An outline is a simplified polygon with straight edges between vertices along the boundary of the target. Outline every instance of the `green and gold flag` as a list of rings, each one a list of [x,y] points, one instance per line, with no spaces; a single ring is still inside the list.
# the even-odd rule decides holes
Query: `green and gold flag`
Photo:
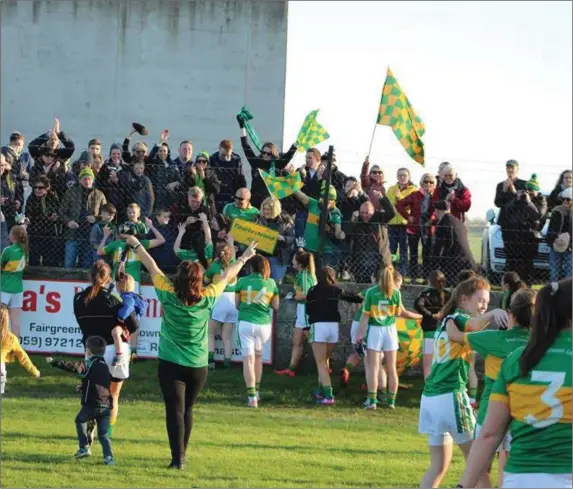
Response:
[[[274,177],[260,169],[259,170],[260,174],[268,189],[270,194],[275,198],[280,200],[285,198],[300,190],[303,185],[300,174],[299,172],[294,172],[286,176]]]
[[[388,67],[386,80],[383,89],[377,122],[377,124],[391,127],[395,135],[410,157],[423,166],[425,165],[424,158],[424,145],[421,139],[425,132],[425,126],[414,110],[390,69]]]
[[[296,140],[296,144],[300,152],[305,151],[317,145],[323,141],[329,138],[329,135],[325,128],[318,122],[316,118],[319,110],[315,110],[307,115],[300,130]]]
[[[415,366],[419,364],[422,357],[423,343],[423,332],[420,325],[421,321],[417,320],[401,318],[396,318],[396,327],[398,334],[399,348],[396,361],[398,374],[402,373],[407,369]]]

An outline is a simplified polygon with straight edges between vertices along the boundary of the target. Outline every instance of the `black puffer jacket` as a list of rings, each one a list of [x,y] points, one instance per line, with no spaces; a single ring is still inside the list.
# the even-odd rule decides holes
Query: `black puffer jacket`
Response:
[[[73,303],[74,313],[82,334],[82,339],[84,347],[88,336],[99,336],[105,339],[107,345],[115,344],[112,335],[112,329],[118,325],[118,313],[122,303],[120,296],[114,292],[113,285],[112,287],[100,289],[95,297],[86,304],[86,298],[92,289],[92,285],[82,291],[75,294]]]

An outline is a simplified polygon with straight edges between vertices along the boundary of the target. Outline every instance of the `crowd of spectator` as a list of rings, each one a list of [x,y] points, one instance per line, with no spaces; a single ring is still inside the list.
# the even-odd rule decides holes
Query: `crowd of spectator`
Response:
[[[195,158],[191,140],[180,141],[176,155],[169,144],[169,130],[163,131],[152,147],[134,137],[150,135],[145,127],[136,122],[125,140],[111,144],[105,157],[100,139],[89,139],[86,149],[75,160],[76,145],[55,119],[53,128],[26,144],[24,135],[15,131],[2,149],[0,168],[0,216],[3,242],[12,225],[26,223],[30,239],[29,264],[53,267],[90,268],[105,235],[113,242],[118,225],[130,221],[140,237],[152,233],[147,219],[166,243],[150,251],[163,269],[171,272],[179,261],[173,250],[179,224],[186,227],[180,246],[204,258],[205,238],[200,216],[206,214],[217,253],[217,245],[226,243],[226,236],[235,217],[270,227],[279,233],[276,249],[270,258],[273,279],[282,280],[298,247],[318,252],[318,229],[327,157],[314,147],[306,151],[305,164],[296,170],[291,161],[298,148],[294,145],[283,155],[272,142],[264,142],[258,155],[252,148],[242,127],[241,146],[252,174],[249,190],[241,159],[230,139],[223,139],[214,153],[200,151]],[[412,182],[409,169],[399,168],[395,182],[387,182],[383,169],[366,158],[358,178],[341,172],[334,157],[331,174],[324,261],[337,269],[342,278],[368,284],[377,273],[381,263],[393,262],[403,276],[413,280],[426,279],[432,270],[441,269],[450,283],[461,269],[477,268],[468,241],[465,216],[472,206],[472,195],[449,162],[441,163],[436,174],[426,172],[418,182]],[[551,195],[543,196],[535,174],[528,181],[518,178],[519,164],[512,159],[506,163],[507,179],[497,185],[496,198],[508,269],[516,272],[529,283],[534,275],[533,264],[541,239],[550,246],[551,279],[571,276],[571,170],[564,171]],[[280,201],[271,197],[258,169],[278,177],[298,170],[303,183],[302,190]],[[542,232],[546,219],[550,220],[546,237]]]

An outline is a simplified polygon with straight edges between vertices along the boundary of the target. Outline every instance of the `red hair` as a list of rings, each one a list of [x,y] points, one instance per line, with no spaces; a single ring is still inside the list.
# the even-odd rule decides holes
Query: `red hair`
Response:
[[[192,305],[200,301],[203,297],[203,269],[200,264],[190,261],[183,261],[178,265],[176,274],[173,283],[176,296],[187,306]]]

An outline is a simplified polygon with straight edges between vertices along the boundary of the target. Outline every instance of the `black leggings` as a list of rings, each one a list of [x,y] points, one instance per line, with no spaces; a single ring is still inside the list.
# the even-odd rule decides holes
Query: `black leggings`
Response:
[[[160,359],[158,367],[158,377],[165,405],[166,417],[166,424],[173,463],[178,464],[183,463],[193,424],[193,406],[204,385],[207,375],[207,367],[195,368],[184,366]]]

